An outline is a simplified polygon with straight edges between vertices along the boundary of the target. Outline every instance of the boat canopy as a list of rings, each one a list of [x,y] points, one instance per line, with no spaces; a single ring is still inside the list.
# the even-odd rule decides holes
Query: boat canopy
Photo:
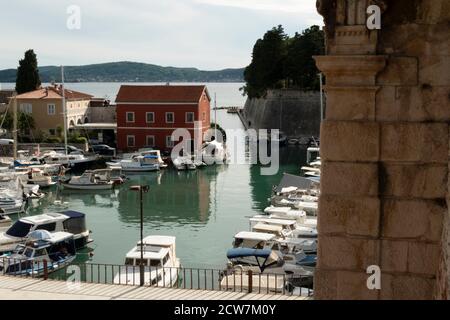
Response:
[[[60,213],[65,215],[71,218],[84,218],[85,216],[85,214],[80,212],[74,211],[68,210],[70,211],[66,211],[60,212]]]
[[[270,218],[258,217],[255,217],[248,219],[252,222],[260,223],[259,222],[268,224],[272,225],[291,226],[296,224],[297,223],[295,220],[283,219]]]
[[[154,235],[156,236],[148,236],[143,239],[143,241],[144,245],[149,246],[147,245],[162,246],[167,247],[175,244],[176,240],[176,237],[170,236],[158,236]],[[140,241],[139,240],[138,245],[139,246],[140,245]]]
[[[252,232],[246,231],[242,231],[235,235],[234,238],[237,239],[250,240],[267,241],[271,240],[275,238],[275,235],[268,233]]]
[[[261,249],[241,248],[232,248],[234,249],[229,249],[227,252],[227,258],[230,259],[246,257],[251,256],[264,258],[268,258],[271,254],[273,250],[267,249]]]
[[[255,230],[261,230],[269,232],[281,233],[283,229],[281,226],[266,224],[262,223],[258,223],[252,228]]]

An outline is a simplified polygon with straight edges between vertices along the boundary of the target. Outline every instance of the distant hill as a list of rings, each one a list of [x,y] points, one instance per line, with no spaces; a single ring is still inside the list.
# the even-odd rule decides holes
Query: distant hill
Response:
[[[78,66],[65,66],[65,82],[170,82],[243,82],[243,75],[244,69],[227,69],[215,71],[204,71],[193,68],[164,67],[150,64],[130,62],[116,62],[112,63],[108,63]],[[42,82],[61,82],[61,77],[60,66],[44,66],[39,68],[40,77]],[[16,82],[16,69],[0,70],[0,82]]]

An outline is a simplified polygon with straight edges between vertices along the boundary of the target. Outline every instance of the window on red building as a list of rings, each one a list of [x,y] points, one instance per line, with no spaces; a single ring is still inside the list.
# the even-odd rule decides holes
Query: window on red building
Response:
[[[186,112],[186,123],[193,123],[194,121],[194,112]]]
[[[149,123],[154,123],[154,112],[147,112],[146,115],[146,122]]]
[[[134,147],[135,145],[135,136],[133,135],[127,135],[127,146],[130,147]]]
[[[135,122],[135,116],[134,112],[126,112],[126,122]]]
[[[170,148],[174,147],[174,141],[172,140],[172,136],[170,135],[171,136],[166,136],[166,147]]]
[[[166,123],[174,123],[174,113],[172,112],[166,112]]]
[[[154,147],[155,145],[155,136],[151,135],[147,135],[146,138],[146,146],[150,147]]]

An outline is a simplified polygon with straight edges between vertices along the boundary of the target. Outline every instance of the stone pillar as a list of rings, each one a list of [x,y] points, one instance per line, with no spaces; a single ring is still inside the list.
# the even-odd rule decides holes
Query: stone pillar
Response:
[[[326,118],[321,127],[321,147],[322,171],[318,226],[319,232],[318,262],[315,280],[315,299],[427,299],[448,297],[448,206],[445,199],[450,199],[448,186],[449,164],[450,80],[449,29],[450,1],[402,0],[322,0],[317,3],[319,11],[324,17],[327,33],[327,56],[316,57],[317,66],[325,74],[327,99]],[[381,30],[369,31],[365,25],[367,5],[376,3],[384,10]],[[381,267],[381,290],[369,290],[366,284],[369,275],[365,272],[371,264]]]

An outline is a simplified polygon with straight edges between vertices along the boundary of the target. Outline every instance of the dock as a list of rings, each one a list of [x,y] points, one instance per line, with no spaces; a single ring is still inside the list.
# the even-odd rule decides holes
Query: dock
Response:
[[[167,288],[147,287],[106,284],[80,283],[77,285],[57,280],[47,280],[31,278],[23,278],[0,275],[0,300],[259,300],[311,300],[311,297],[293,296],[277,294],[261,294],[241,292],[201,290]]]

